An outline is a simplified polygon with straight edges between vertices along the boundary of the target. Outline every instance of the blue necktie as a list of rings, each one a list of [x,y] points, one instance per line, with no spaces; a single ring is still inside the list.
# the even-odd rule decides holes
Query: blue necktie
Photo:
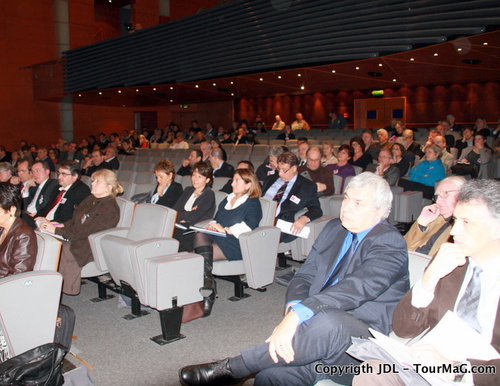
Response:
[[[358,242],[357,238],[357,234],[352,233],[352,238],[351,245],[342,257],[338,262],[333,271],[324,285],[321,290],[323,290],[329,287],[334,283],[337,278],[337,276],[342,269],[351,259],[356,249]]]
[[[479,324],[477,314],[481,291],[481,286],[480,275],[482,271],[481,267],[475,265],[471,279],[466,288],[463,295],[458,304],[456,314],[463,320],[473,328],[480,333],[482,330]]]

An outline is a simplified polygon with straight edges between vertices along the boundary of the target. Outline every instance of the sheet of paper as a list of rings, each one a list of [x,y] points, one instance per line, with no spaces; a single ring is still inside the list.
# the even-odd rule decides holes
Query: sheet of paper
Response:
[[[226,233],[223,233],[216,231],[209,230],[205,228],[201,228],[196,226],[191,225],[189,229],[195,231],[212,235],[220,237],[225,237],[227,236]]]
[[[279,219],[276,224],[277,227],[281,229],[282,232],[303,238],[308,238],[310,231],[310,227],[306,226],[305,226],[299,234],[293,234],[291,231],[292,222],[289,222]]]

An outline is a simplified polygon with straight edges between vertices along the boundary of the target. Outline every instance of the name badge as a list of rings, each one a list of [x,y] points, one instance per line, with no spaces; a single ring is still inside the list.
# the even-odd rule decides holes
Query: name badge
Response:
[[[296,204],[299,204],[301,200],[301,198],[300,200],[297,196],[293,195],[290,199],[290,201],[291,201]]]

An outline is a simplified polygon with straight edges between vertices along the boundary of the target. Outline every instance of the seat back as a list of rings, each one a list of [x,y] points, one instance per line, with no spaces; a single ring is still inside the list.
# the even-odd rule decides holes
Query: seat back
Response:
[[[135,208],[133,219],[127,237],[130,240],[137,241],[159,237],[171,237],[173,232],[177,212],[173,209],[162,206],[150,204],[137,204]]]
[[[151,183],[137,183],[136,182],[134,195],[140,194],[143,193],[151,192],[155,191],[156,185],[155,185]]]
[[[181,177],[181,184],[183,189],[185,189],[190,186],[191,186],[191,175],[186,175]]]
[[[222,177],[215,177],[213,180],[213,184],[212,188],[214,191],[218,191],[224,187],[224,186],[230,178]]]
[[[218,210],[220,203],[229,195],[226,193],[221,191],[215,190],[214,190],[216,206],[216,210]]]
[[[37,239],[37,245],[38,249],[37,253],[36,260],[33,270],[35,271],[44,270],[48,270],[57,271],[59,263],[61,248],[61,242],[57,239],[49,234],[43,233],[39,231],[35,231]]]
[[[4,333],[6,341],[13,356],[18,355],[40,345],[53,342],[62,286],[62,274],[52,271],[38,271],[21,273],[0,279],[0,326]]]
[[[134,170],[130,170],[120,169],[117,174],[119,182],[120,181],[124,181],[135,182],[135,180],[137,172]]]
[[[422,276],[425,270],[431,259],[431,257],[427,255],[420,253],[412,251],[408,251],[409,261],[409,272],[410,286],[412,287]]]
[[[116,201],[120,210],[120,218],[117,227],[124,227],[128,228],[131,225],[135,207],[135,203],[129,200],[117,196]]]
[[[91,187],[92,180],[91,177],[84,175],[85,176],[81,176],[81,178],[80,178],[82,182],[86,184],[90,189]]]
[[[120,180],[120,183],[123,188],[124,192],[123,193],[120,197],[121,197],[128,200],[135,194],[135,183],[130,181]]]
[[[260,196],[259,200],[262,208],[262,213],[263,215],[261,220],[259,224],[259,226],[272,226],[274,225],[276,209],[277,207],[277,202]]]
[[[135,178],[134,182],[137,184],[148,183],[153,184],[156,182],[156,178],[154,173],[147,171],[143,171],[141,172],[137,172]]]

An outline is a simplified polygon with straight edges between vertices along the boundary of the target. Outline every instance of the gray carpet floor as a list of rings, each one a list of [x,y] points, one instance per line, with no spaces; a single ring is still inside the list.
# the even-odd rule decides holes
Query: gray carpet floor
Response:
[[[117,298],[98,303],[94,303],[89,300],[97,296],[97,285],[91,282],[83,285],[80,295],[73,297],[64,295],[63,303],[73,308],[76,314],[76,323],[72,351],[80,358],[91,366],[89,374],[97,386],[157,386],[178,385],[178,370],[185,365],[212,361],[239,354],[241,350],[263,342],[281,319],[286,288],[275,283],[267,287],[266,293],[246,289],[251,296],[238,302],[232,302],[226,299],[233,295],[233,284],[222,280],[217,280],[219,296],[215,304],[212,315],[183,324],[181,331],[187,338],[162,346],[157,345],[148,338],[161,334],[159,316],[156,310],[143,317],[128,321],[121,317],[129,313],[131,309],[119,308]],[[82,362],[68,353],[67,359],[77,366],[82,366]],[[248,380],[245,385],[252,385],[254,381]],[[277,272],[278,277],[288,271]]]

